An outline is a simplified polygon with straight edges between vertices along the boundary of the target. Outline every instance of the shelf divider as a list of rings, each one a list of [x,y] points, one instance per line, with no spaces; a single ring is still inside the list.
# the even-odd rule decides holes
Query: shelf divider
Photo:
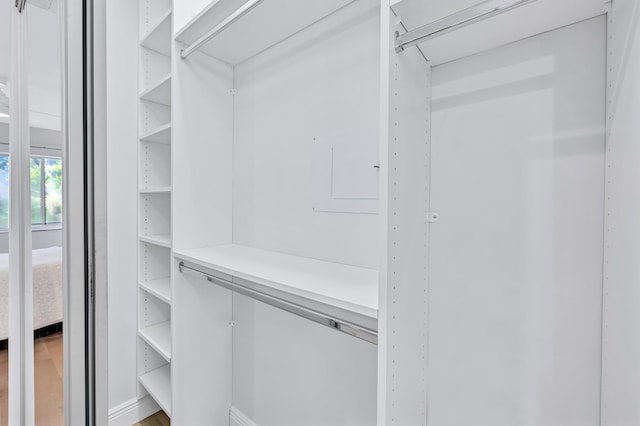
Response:
[[[170,418],[172,405],[171,402],[171,373],[170,364],[166,364],[166,365],[146,373],[139,377],[139,380],[142,385],[149,393]]]
[[[168,248],[171,248],[171,236],[167,234],[162,235],[152,235],[144,236],[142,235],[139,237],[140,241],[160,246]]]
[[[168,304],[171,304],[171,281],[170,277],[163,278],[139,283],[141,289],[146,292],[154,296],[160,300]]]
[[[149,131],[141,135],[140,138],[141,141],[169,144],[171,143],[171,123],[167,123]]]
[[[163,77],[156,83],[144,91],[140,95],[140,99],[146,101],[153,102],[168,106],[171,106],[171,73]]]
[[[140,39],[140,46],[150,49],[167,56],[171,56],[171,41],[172,37],[171,30],[171,21],[172,11],[170,10],[163,15],[158,23],[146,34]]]
[[[171,362],[171,325],[169,320],[161,323],[139,330],[138,335],[147,343],[167,361]]]

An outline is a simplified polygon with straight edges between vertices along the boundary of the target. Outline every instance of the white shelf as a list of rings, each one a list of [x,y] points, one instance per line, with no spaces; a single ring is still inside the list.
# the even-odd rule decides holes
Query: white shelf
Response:
[[[355,0],[268,0],[264,1],[201,47],[200,51],[226,62],[235,65],[261,52],[314,23]],[[199,14],[181,29],[176,35],[176,40],[189,45],[215,27],[242,5],[246,1],[234,0],[214,0]],[[260,32],[256,34],[256,28],[260,28]],[[269,25],[263,24],[269,21]]]
[[[171,74],[168,74],[161,79],[155,84],[146,90],[140,95],[140,99],[147,101],[158,103],[164,105],[171,106]]]
[[[257,285],[260,290],[292,302],[323,312],[330,310],[344,314],[343,319],[351,320],[357,315],[359,324],[377,328],[378,302],[378,271],[374,270],[295,256],[238,245],[226,245],[177,251],[174,255],[180,259],[202,267],[245,280]]]
[[[170,193],[171,191],[171,187],[156,187],[152,188],[142,188],[138,191],[142,194],[151,194],[158,193],[156,194],[165,193]]]
[[[167,278],[158,279],[144,282],[140,282],[140,288],[150,294],[156,297],[160,300],[168,304],[171,304],[171,279],[167,277]]]
[[[160,246],[168,248],[171,248],[171,239],[170,235],[152,235],[148,236],[139,236],[140,241]]]
[[[167,123],[144,134],[139,137],[141,141],[169,144],[171,143],[171,123]]]
[[[171,48],[172,44],[171,39],[171,21],[172,11],[170,10],[163,15],[158,23],[145,35],[144,35],[140,41],[140,45],[160,53],[167,56],[171,56]]]
[[[602,2],[578,0],[538,0],[486,20],[419,43],[419,47],[434,66],[511,43],[535,35],[601,15],[603,11]],[[402,17],[403,26],[408,30],[412,30],[446,17],[463,9],[462,2],[447,1],[403,0],[393,2],[392,8],[396,15]],[[468,7],[480,1],[466,2]]]
[[[138,335],[167,361],[171,362],[171,326],[170,321],[167,321],[139,330]]]
[[[157,369],[151,371],[139,377],[139,381],[168,416],[171,417],[171,374],[170,365],[168,364]]]

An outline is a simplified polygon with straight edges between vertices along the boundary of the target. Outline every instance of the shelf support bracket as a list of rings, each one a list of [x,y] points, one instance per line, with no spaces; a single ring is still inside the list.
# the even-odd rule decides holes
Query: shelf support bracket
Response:
[[[264,0],[249,0],[226,18],[222,22],[199,38],[195,42],[181,50],[180,55],[182,59],[186,59],[190,55],[202,46],[222,32],[228,27],[241,18],[261,3]]]

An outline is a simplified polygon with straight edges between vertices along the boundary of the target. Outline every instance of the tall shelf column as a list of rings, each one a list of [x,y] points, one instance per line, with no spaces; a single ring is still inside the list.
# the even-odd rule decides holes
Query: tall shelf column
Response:
[[[139,190],[138,213],[139,217],[138,232],[139,243],[138,260],[138,364],[139,398],[150,395],[167,415],[171,417],[171,360],[172,356],[171,321],[172,292],[171,287],[171,257],[172,243],[171,220],[172,189],[171,168],[171,104],[172,4],[170,0],[140,0],[139,97],[138,186]]]

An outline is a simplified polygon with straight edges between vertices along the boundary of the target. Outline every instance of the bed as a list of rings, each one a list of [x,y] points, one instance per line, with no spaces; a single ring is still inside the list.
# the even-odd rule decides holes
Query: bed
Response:
[[[34,330],[42,328],[62,321],[63,317],[62,272],[62,247],[51,247],[33,250],[33,262],[34,320]],[[0,253],[0,341],[8,338],[8,269],[9,261],[7,253]]]

